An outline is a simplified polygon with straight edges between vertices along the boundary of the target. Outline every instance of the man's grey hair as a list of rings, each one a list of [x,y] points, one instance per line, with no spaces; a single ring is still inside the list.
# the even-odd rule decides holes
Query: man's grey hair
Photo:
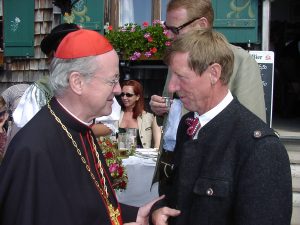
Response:
[[[72,72],[76,72],[80,73],[84,78],[85,76],[86,81],[89,81],[99,68],[96,62],[96,57],[94,56],[88,56],[90,57],[86,57],[75,59],[65,59],[53,58],[49,69],[50,71],[50,86],[53,91],[54,96],[61,96],[64,92],[69,86],[69,77]]]

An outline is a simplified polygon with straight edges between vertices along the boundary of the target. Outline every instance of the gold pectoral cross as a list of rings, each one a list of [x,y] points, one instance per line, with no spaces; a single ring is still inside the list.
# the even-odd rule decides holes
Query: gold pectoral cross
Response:
[[[118,208],[114,209],[115,208],[111,205],[113,204],[108,204],[108,208],[110,217],[112,222],[113,222],[114,225],[120,225],[118,218],[120,215],[119,209]]]

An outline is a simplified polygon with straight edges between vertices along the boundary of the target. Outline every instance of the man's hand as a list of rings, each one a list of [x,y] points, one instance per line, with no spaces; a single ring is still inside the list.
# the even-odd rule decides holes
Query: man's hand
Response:
[[[162,207],[164,208],[159,208],[159,209],[154,211],[152,215],[152,223],[155,225],[168,225],[168,221],[167,221],[170,216],[175,217],[179,215],[180,215],[180,211],[178,210],[167,207]],[[141,208],[145,207],[146,206],[147,208],[149,204],[152,206],[151,204],[154,204],[158,199],[157,199],[153,201],[142,207],[141,207],[138,213],[137,220],[136,222],[126,223],[123,225],[149,225],[148,219],[150,208],[147,215],[147,216],[142,219],[138,219],[139,215]],[[148,210],[145,211],[142,210],[143,211],[142,215],[144,213]]]
[[[169,111],[169,107],[166,105],[166,101],[163,97],[156,95],[152,95],[151,97],[150,104],[149,102],[152,111],[156,114],[156,115],[161,116]]]
[[[171,215],[171,217],[175,217],[179,215],[181,211],[167,207],[163,207],[156,210],[152,213],[152,223],[155,225],[167,225],[168,223],[168,219]]]
[[[139,224],[144,225],[148,225],[149,223],[149,215],[151,208],[155,202],[156,202],[164,198],[165,196],[163,195],[157,198],[156,198],[150,202],[143,206],[139,208],[136,220],[136,223]]]

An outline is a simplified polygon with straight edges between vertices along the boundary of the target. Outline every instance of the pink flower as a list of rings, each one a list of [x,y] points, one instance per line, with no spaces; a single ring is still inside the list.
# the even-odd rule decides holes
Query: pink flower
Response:
[[[147,42],[153,42],[153,38],[151,37],[150,36],[147,40],[149,41]]]
[[[161,24],[161,21],[159,20],[154,20],[153,23],[153,25],[157,24]]]
[[[149,51],[144,53],[145,57],[150,58],[152,55],[153,54]]]
[[[149,25],[149,23],[147,22],[143,22],[143,27],[148,27]]]
[[[140,52],[134,52],[134,56],[137,56],[135,57],[140,58],[141,54]]]
[[[150,33],[145,33],[144,36],[144,38],[149,39],[147,38],[151,37]]]
[[[130,60],[134,61],[140,58],[141,54],[140,52],[134,52],[134,53],[131,57],[130,55]]]
[[[165,44],[166,46],[170,46],[171,44],[171,42],[170,41],[166,41]]]
[[[137,60],[137,57],[133,56],[131,56],[128,58],[132,61],[133,61]]]
[[[119,166],[117,163],[113,163],[109,166],[109,170],[111,174],[112,173],[116,172]]]

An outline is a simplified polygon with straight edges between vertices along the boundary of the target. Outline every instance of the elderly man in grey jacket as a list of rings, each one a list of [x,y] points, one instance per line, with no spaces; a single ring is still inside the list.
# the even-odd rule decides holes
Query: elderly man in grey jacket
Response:
[[[182,117],[178,129],[173,159],[170,163],[171,170],[164,185],[163,192],[167,197],[156,203],[152,210],[152,223],[159,225],[184,225],[188,224],[199,225],[254,225],[258,224],[271,225],[290,225],[292,209],[292,193],[291,174],[289,160],[286,150],[275,133],[261,120],[246,108],[233,96],[228,88],[228,83],[232,74],[234,55],[224,36],[209,29],[204,29],[190,32],[176,39],[166,53],[165,61],[169,66],[171,73],[171,77],[168,87],[170,92],[176,92],[183,104],[190,112]],[[170,217],[171,208],[176,208],[182,212],[178,217]]]

